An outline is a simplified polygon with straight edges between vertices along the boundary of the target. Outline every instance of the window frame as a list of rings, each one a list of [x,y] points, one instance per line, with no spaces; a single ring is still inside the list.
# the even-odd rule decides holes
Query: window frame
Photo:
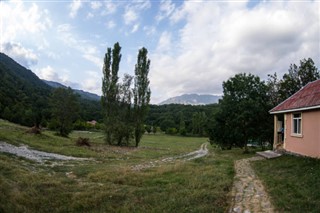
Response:
[[[293,136],[302,137],[302,112],[295,112],[293,113],[292,114],[292,128],[291,135]],[[297,117],[298,116],[300,117]]]

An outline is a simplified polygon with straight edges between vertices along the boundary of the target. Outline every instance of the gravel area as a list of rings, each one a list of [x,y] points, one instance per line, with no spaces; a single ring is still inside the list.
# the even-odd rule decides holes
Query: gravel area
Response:
[[[72,160],[90,160],[87,158],[80,158],[68,156],[52,153],[34,150],[25,145],[20,146],[16,146],[0,141],[0,152],[4,152],[12,154],[29,159],[38,162],[42,162],[46,160],[65,160],[63,161]]]

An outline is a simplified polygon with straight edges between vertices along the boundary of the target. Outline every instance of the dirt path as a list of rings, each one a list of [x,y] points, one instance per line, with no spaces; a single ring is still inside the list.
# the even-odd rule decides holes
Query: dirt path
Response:
[[[42,162],[46,160],[91,160],[87,158],[80,158],[68,156],[52,153],[34,150],[25,145],[21,146],[16,146],[0,141],[0,152],[4,152],[16,155],[22,157],[39,162]]]
[[[161,164],[172,163],[178,160],[183,161],[187,161],[203,157],[207,155],[208,154],[208,150],[207,147],[208,143],[205,143],[201,145],[200,149],[196,150],[197,151],[192,152],[182,155],[177,156],[169,157],[159,160],[148,162],[144,164],[133,165],[132,170],[139,171],[141,170],[160,166]]]
[[[236,174],[232,191],[233,200],[232,201],[232,205],[229,211],[229,213],[235,212],[238,213],[242,212],[247,213],[256,213],[254,212],[260,213],[264,212],[273,213],[274,209],[271,203],[268,195],[266,192],[262,183],[255,174],[250,164],[250,160],[251,161],[261,160],[265,158],[258,156],[260,157],[254,157],[246,159],[238,160],[235,162],[235,166]]]

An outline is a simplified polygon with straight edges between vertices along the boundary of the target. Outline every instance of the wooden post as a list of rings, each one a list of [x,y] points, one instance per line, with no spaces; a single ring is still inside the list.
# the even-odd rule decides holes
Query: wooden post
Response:
[[[273,146],[273,150],[276,150],[278,142],[278,125],[277,127],[278,123],[278,118],[276,114],[274,114],[274,139]]]

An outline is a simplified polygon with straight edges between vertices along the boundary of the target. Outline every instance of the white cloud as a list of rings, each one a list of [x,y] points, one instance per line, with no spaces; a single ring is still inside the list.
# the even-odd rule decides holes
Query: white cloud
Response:
[[[81,88],[83,88],[83,90],[97,94],[101,95],[101,80],[102,76],[96,72],[94,71],[87,71],[86,74],[86,78],[81,84]]]
[[[222,82],[237,73],[244,72],[256,74],[265,79],[269,73],[277,72],[280,77],[286,72],[291,63],[299,63],[299,59],[311,57],[320,65],[320,41],[319,34],[320,30],[318,9],[320,2],[276,2],[272,1],[262,2],[253,8],[248,10],[245,2],[220,2],[212,1],[202,2],[186,1],[174,14],[180,14],[171,19],[177,21],[184,20],[186,24],[179,32],[178,38],[172,41],[172,36],[168,31],[161,34],[156,50],[151,56],[151,65],[150,78],[152,90],[164,97],[179,95],[183,93],[203,93],[222,94]]]
[[[101,11],[101,15],[105,16],[106,15],[114,14],[116,12],[117,8],[117,4],[110,1],[105,1],[104,7],[102,13]]]
[[[91,62],[95,65],[100,68],[102,67],[100,60],[102,60],[98,57],[97,56],[98,52],[97,47],[87,40],[82,40],[76,37],[76,36],[73,32],[73,27],[69,24],[63,24],[56,27],[59,34],[59,39],[61,39],[64,43],[66,45],[80,52],[81,55],[86,59]]]
[[[172,14],[175,9],[175,4],[170,0],[161,0],[159,12],[157,16],[156,15],[156,20],[159,21],[160,21],[168,17]]]
[[[103,60],[100,58],[93,55],[95,54],[84,54],[83,57],[94,64],[100,69],[102,69],[103,64]]]
[[[138,15],[137,14],[133,8],[127,7],[123,16],[125,24],[127,25],[131,24],[137,20],[138,19]]]
[[[91,4],[91,8],[94,10],[101,8],[102,4],[102,2],[98,1],[92,1]]]
[[[12,43],[6,42],[8,43],[3,43],[1,46],[1,52],[3,52],[14,59],[15,60],[20,64],[28,68],[38,63],[38,56],[32,51],[34,50],[24,48],[21,44],[17,43]]]
[[[146,33],[148,36],[154,35],[157,31],[155,26],[144,26],[143,29]]]
[[[82,1],[80,0],[73,0],[71,4],[69,5],[70,11],[69,15],[71,18],[75,18],[78,12],[78,11],[82,6]]]
[[[48,65],[49,66],[44,67],[40,69],[36,69],[35,71],[37,75],[38,75],[40,79],[44,79],[50,81],[58,82],[63,83],[67,81],[68,79],[68,77],[66,75],[62,77],[60,76],[59,75],[52,67]]]
[[[94,16],[94,14],[90,12],[88,13],[86,18],[89,19],[93,18]]]
[[[169,51],[171,48],[171,33],[170,33],[166,31],[162,33],[159,39],[159,41],[157,47],[157,52],[159,53],[163,53]]]
[[[151,6],[151,5],[150,1],[146,0],[148,1],[134,1],[130,4],[125,7],[125,11],[123,16],[124,22],[127,26],[128,25],[135,23],[138,20],[139,16],[140,13],[145,10],[149,9]]]
[[[1,1],[1,8],[0,19],[2,24],[0,25],[1,39],[1,43],[10,42],[15,40],[21,37],[28,37],[32,38],[36,36],[42,36],[42,33],[52,26],[52,22],[49,17],[49,13],[47,10],[43,10],[39,9],[38,5],[34,3],[25,5],[22,1],[15,1],[5,2]]]
[[[132,29],[131,32],[131,33],[135,33],[139,28],[139,24],[135,24]]]
[[[106,24],[108,29],[113,29],[116,25],[114,21],[112,20],[111,20],[106,23],[108,24]]]

